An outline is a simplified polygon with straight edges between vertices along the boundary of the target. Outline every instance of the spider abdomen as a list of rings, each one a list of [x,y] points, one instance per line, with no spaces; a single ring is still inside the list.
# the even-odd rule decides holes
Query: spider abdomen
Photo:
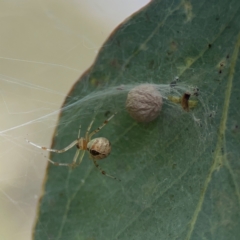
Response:
[[[98,137],[100,138],[96,138],[89,141],[87,145],[87,150],[88,150],[90,154],[92,159],[99,160],[105,158],[110,154],[111,150],[111,144],[108,139],[107,139],[103,137]]]

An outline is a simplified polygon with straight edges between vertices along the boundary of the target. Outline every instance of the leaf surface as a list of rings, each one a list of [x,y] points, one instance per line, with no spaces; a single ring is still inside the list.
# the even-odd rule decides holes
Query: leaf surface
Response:
[[[81,136],[83,136],[91,120],[96,116],[93,126],[94,130],[117,109],[118,113],[96,136],[108,137],[112,144],[112,151],[109,157],[98,163],[108,173],[121,179],[120,183],[100,174],[86,154],[80,167],[73,170],[63,167],[49,166],[47,171],[44,192],[39,204],[39,211],[33,238],[39,240],[45,239],[64,240],[82,239],[86,240],[127,239],[145,240],[162,239],[166,240],[181,239],[191,240],[204,239],[228,240],[240,239],[240,134],[239,130],[240,118],[239,108],[240,104],[240,64],[239,60],[240,34],[240,0],[186,1],[155,0],[122,24],[112,34],[103,46],[94,64],[79,80],[73,87],[65,101],[52,147],[59,149],[64,147],[77,138],[78,128],[81,123]],[[111,96],[104,94],[104,90],[139,83],[169,84],[177,75],[184,84],[199,87],[203,107],[194,108],[191,113],[180,112],[175,108],[164,108],[157,120],[148,124],[140,124],[131,119],[124,109],[125,93]],[[58,162],[71,162],[76,148],[61,154],[52,154],[51,159]],[[193,119],[193,116],[201,118],[204,126],[200,127]]]

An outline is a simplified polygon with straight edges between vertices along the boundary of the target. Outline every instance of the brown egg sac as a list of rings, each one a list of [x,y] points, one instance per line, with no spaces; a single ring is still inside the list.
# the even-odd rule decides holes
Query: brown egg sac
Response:
[[[163,102],[161,94],[159,92],[153,85],[149,84],[142,84],[132,89],[128,94],[126,102],[126,108],[131,117],[137,121],[138,122],[150,122],[157,118],[161,110]]]

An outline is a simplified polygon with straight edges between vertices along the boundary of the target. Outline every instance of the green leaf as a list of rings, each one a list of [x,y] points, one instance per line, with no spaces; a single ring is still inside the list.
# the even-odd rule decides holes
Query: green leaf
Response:
[[[240,0],[184,1],[155,0],[118,27],[103,46],[94,64],[74,86],[65,101],[52,147],[59,149],[64,147],[77,138],[78,128],[81,123],[81,136],[83,136],[90,122],[96,116],[93,126],[94,130],[112,113],[117,110],[118,114],[96,135],[108,138],[112,143],[112,151],[109,157],[99,162],[100,166],[109,174],[121,179],[121,183],[100,174],[86,154],[81,165],[73,170],[66,167],[59,167],[49,164],[43,195],[40,201],[38,217],[34,234],[35,240],[50,239],[68,240],[77,239],[103,239],[135,239],[139,240],[168,239],[205,239],[230,240],[239,239],[240,233],[240,114],[239,110],[240,102],[240,60],[239,56],[240,38]],[[120,90],[135,84],[142,83],[168,84],[178,75],[180,79],[179,86],[183,83],[199,87],[202,104],[188,113],[177,107],[170,108],[166,104],[157,120],[148,124],[139,124],[132,120],[124,108],[127,92]],[[53,154],[49,157],[54,161],[71,163],[76,148],[61,154]],[[194,121],[194,117],[202,119],[202,127]]]

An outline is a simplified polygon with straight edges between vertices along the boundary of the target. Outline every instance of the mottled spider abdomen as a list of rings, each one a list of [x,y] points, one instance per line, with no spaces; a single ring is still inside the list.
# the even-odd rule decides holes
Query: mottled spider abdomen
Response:
[[[100,138],[96,138],[89,141],[87,145],[87,150],[88,150],[90,154],[92,159],[99,160],[105,158],[110,154],[111,150],[111,144],[108,139],[107,139],[103,137],[98,137]]]

